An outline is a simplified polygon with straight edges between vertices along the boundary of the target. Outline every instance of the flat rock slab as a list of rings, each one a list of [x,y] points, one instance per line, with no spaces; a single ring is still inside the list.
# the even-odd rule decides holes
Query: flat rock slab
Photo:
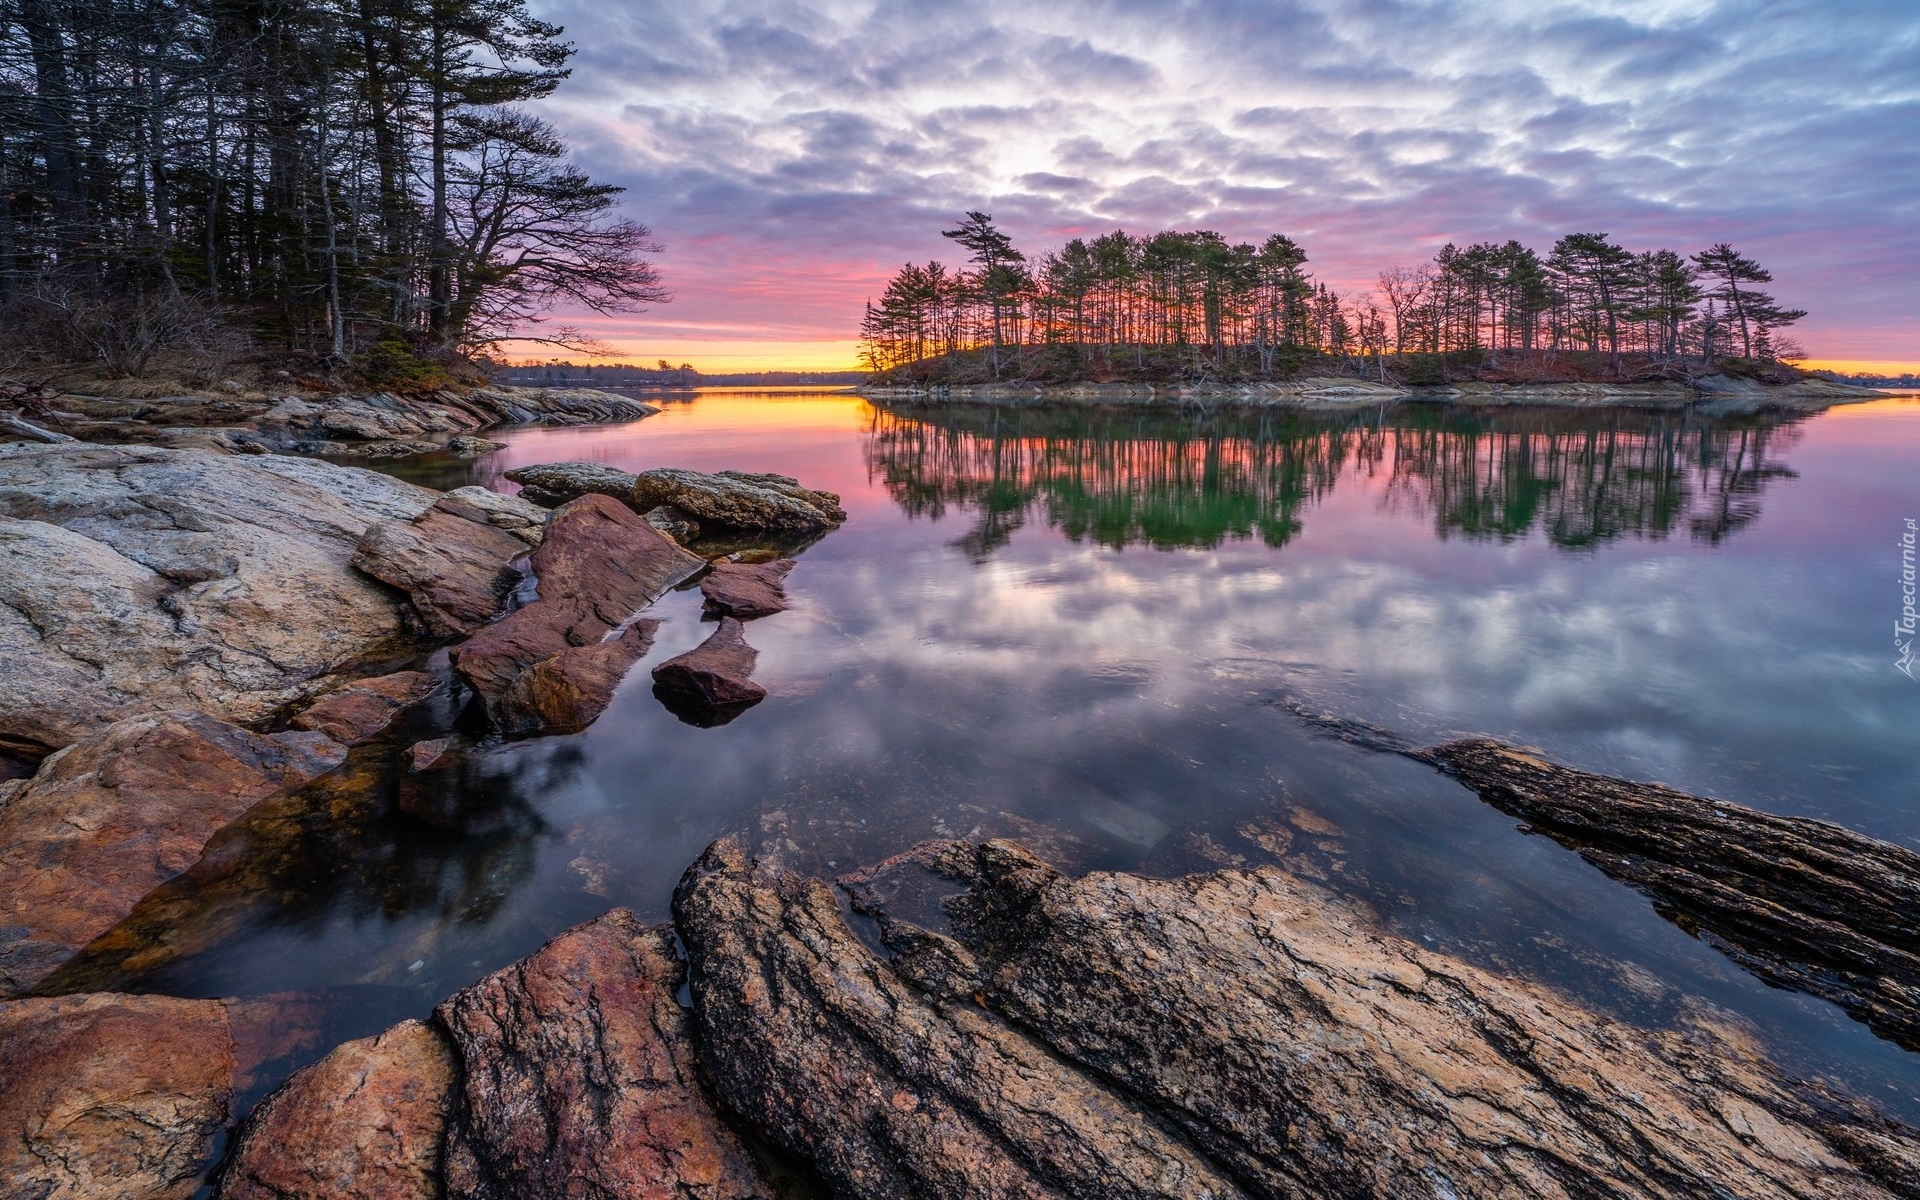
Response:
[[[701,582],[704,610],[711,614],[734,617],[745,620],[782,612],[788,607],[783,580],[797,564],[793,559],[780,559],[771,562],[752,564],[726,562],[716,563],[711,571]]]
[[[457,1078],[451,1045],[441,1031],[411,1019],[377,1036],[344,1044],[297,1074],[252,1112],[237,1136],[216,1195],[223,1200],[429,1200],[440,1195],[440,1158]]]
[[[527,549],[525,542],[508,531],[436,507],[409,521],[381,521],[368,529],[357,545],[352,563],[371,576],[406,592],[429,630],[439,638],[470,634],[499,615],[506,597],[520,578],[512,562]]]
[[[1415,753],[1476,791],[1483,800],[1576,851],[1599,869],[1648,895],[1660,908],[1771,984],[1827,998],[1890,1039],[1920,1050],[1920,854],[1821,821],[1772,815],[1726,801],[1694,796],[1669,788],[1572,770],[1496,741],[1477,739],[1449,743]]]
[[[429,508],[437,494],[372,472],[310,460],[125,446],[12,446],[0,446],[0,660],[6,663],[7,688],[0,690],[0,752],[36,759],[126,716],[175,708],[196,708],[243,724],[263,720],[331,688],[354,665],[404,653],[417,646],[403,603],[350,565],[355,546],[371,523],[409,520]]]
[[[723,471],[712,474],[664,467],[635,475],[628,501],[637,511],[646,512],[661,506],[672,506],[690,515],[703,525],[781,533],[820,532],[847,520],[837,494],[804,488],[794,478],[777,474]]]
[[[766,689],[749,678],[757,662],[757,651],[745,642],[742,623],[731,617],[724,617],[711,635],[697,648],[661,663],[651,671],[658,693],[681,715],[695,717],[703,715],[728,719],[767,696]]]
[[[444,685],[434,675],[418,671],[406,671],[358,681],[326,695],[289,722],[295,729],[317,731],[345,746],[353,746],[368,741],[386,731],[403,713],[440,692]]]
[[[198,712],[141,716],[117,723],[49,758],[0,811],[0,995],[16,995],[30,988],[127,915],[144,895],[193,866],[215,833],[272,794],[305,782],[343,762],[346,749],[318,732],[295,732],[263,737]]]
[[[1647,1032],[1601,1016],[1548,989],[1504,978],[1379,931],[1369,916],[1317,887],[1271,867],[1156,880],[1108,872],[1070,879],[1009,842],[937,844],[849,880],[858,910],[876,917],[893,961],[885,964],[849,931],[827,887],[755,862],[723,841],[689,871],[674,899],[701,1041],[722,1096],[783,1147],[809,1158],[839,1193],[852,1196],[1140,1195],[1365,1196],[1907,1196],[1920,1172],[1920,1134],[1818,1086],[1784,1079],[1738,1028],[1701,1012],[1683,1032]]]
[[[597,701],[602,710],[618,680],[611,672],[618,658],[635,647],[626,636],[620,649],[578,656],[548,672],[548,679],[526,683],[508,711],[502,707],[510,689],[532,668],[571,650],[597,646],[666,590],[704,567],[704,561],[673,543],[622,504],[594,493],[570,501],[552,514],[542,543],[530,560],[539,598],[483,629],[452,651],[453,665],[481,699],[493,721],[530,733],[529,714],[538,714],[540,706],[524,703],[532,692],[559,679],[568,679],[578,699],[563,706],[570,712],[584,712],[588,686],[607,685]]]
[[[703,1098],[687,1015],[675,997],[683,979],[668,928],[644,926],[628,911],[616,909],[600,919],[567,931],[534,955],[454,996],[436,1011],[436,1021],[451,1034],[460,1071],[454,1127],[446,1155],[449,1197],[619,1197],[666,1200],[692,1196],[720,1200],[773,1196],[737,1139]]]

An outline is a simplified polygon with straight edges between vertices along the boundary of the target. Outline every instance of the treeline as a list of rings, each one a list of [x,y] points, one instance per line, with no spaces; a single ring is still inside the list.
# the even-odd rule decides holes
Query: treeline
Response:
[[[63,344],[46,348],[138,371],[151,356],[236,324],[277,344],[335,361],[369,348],[475,348],[516,334],[559,301],[615,312],[664,299],[647,229],[616,214],[618,188],[595,182],[569,163],[561,136],[519,105],[550,94],[566,76],[571,47],[520,0],[0,0],[0,307],[14,326]],[[569,330],[542,333],[568,343]]]
[[[1772,275],[1725,243],[1686,257],[1669,250],[1634,253],[1598,234],[1567,234],[1544,256],[1516,241],[1445,248],[1427,264],[1383,272],[1370,293],[1341,296],[1313,278],[1301,245],[1278,233],[1259,244],[1230,242],[1215,231],[1168,231],[1140,238],[1120,230],[1028,257],[984,213],[970,212],[958,228],[943,232],[969,254],[964,269],[935,262],[905,265],[864,312],[863,354],[874,371],[894,371],[961,352],[981,351],[993,378],[1022,373],[1032,347],[1072,347],[1088,371],[1145,366],[1150,348],[1162,362],[1171,347],[1198,374],[1275,376],[1295,372],[1310,360],[1331,358],[1386,373],[1388,356],[1482,353],[1496,366],[1502,351],[1604,354],[1617,375],[1626,356],[1667,361],[1732,357],[1770,361],[1798,348],[1782,344],[1779,331],[1807,314],[1785,307],[1760,288]]]

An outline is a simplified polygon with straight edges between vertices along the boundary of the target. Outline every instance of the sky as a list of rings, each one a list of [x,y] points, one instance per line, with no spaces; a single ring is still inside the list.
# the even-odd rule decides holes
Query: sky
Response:
[[[879,0],[530,0],[577,48],[572,77],[543,107],[593,176],[626,187],[625,211],[654,230],[673,302],[636,315],[576,321],[629,359],[687,361],[706,371],[854,367],[862,305],[905,260],[961,259],[939,235],[969,209],[987,210],[1031,254],[1078,235],[1202,228],[1250,242],[1281,231],[1301,242],[1318,277],[1343,293],[1365,292],[1381,269],[1423,261],[1445,244],[1517,238],[1544,252],[1563,232],[1605,232],[1631,249],[1693,250],[1727,240],[1774,271],[1777,297],[1812,314],[1791,332],[1819,363],[1920,369],[1920,1],[1771,3],[1760,0],[1486,0],[1214,0],[1176,4],[1137,0]]]

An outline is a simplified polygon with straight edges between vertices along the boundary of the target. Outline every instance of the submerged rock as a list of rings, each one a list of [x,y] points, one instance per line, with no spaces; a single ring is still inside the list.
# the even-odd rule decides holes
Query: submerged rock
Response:
[[[783,580],[797,564],[791,558],[753,564],[725,562],[717,563],[701,582],[704,609],[707,613],[743,619],[751,619],[784,611],[788,607]]]
[[[30,988],[127,915],[144,895],[193,866],[215,833],[272,794],[303,783],[343,762],[346,750],[319,732],[295,732],[263,737],[199,712],[140,716],[115,724],[49,758],[0,810],[0,995],[18,994]]]
[[[410,521],[382,521],[369,528],[356,547],[352,564],[371,576],[406,592],[431,632],[440,637],[470,634],[498,616],[519,575],[512,562],[527,549],[523,540],[484,521],[474,521],[436,507]]]
[[[1071,880],[1011,843],[937,844],[855,880],[857,907],[878,917],[895,961],[884,965],[848,929],[824,885],[749,862],[727,842],[716,846],[683,879],[674,910],[689,956],[695,1018],[722,1096],[788,1149],[808,1157],[843,1194],[924,1196],[1198,1194],[1390,1196],[1689,1195],[1893,1197],[1907,1194],[1920,1166],[1920,1134],[1816,1086],[1784,1080],[1738,1029],[1701,1014],[1684,1032],[1647,1032],[1595,1014],[1551,990],[1507,979],[1378,931],[1366,913],[1274,867],[1157,880],[1104,872]]]
[[[443,688],[441,681],[431,674],[419,671],[405,671],[358,681],[325,696],[290,720],[294,729],[316,731],[345,746],[358,745],[383,733],[406,711],[430,698]]]
[[[757,661],[757,651],[745,642],[742,624],[732,617],[724,617],[711,635],[697,648],[661,663],[652,672],[657,692],[677,714],[697,724],[722,724],[767,696],[766,689],[749,678]]]
[[[547,685],[564,679],[574,698],[561,707],[578,714],[594,703],[603,709],[624,668],[637,658],[635,637],[650,637],[650,628],[622,637],[612,650],[575,655],[547,672],[544,680],[524,684],[506,710],[501,706],[522,676],[537,665],[576,649],[594,648],[662,592],[701,569],[705,562],[674,544],[621,504],[600,495],[588,495],[569,502],[551,516],[545,539],[530,561],[539,592],[537,599],[480,631],[451,653],[455,668],[479,696],[492,720],[524,733],[535,729],[529,718],[542,710],[531,698],[536,691],[559,694]]]
[[[581,496],[593,494],[603,495],[626,502],[631,494],[635,478],[632,473],[597,463],[568,462],[564,463],[532,465],[505,471],[505,478],[521,486],[521,496],[528,501],[550,508],[562,505]]]
[[[667,468],[645,471],[634,478],[627,501],[637,510],[645,512],[666,504],[678,508],[701,523],[731,528],[793,533],[817,532],[845,521],[846,515],[837,494],[803,488],[795,478],[776,474],[726,471],[711,474],[688,470]]]
[[[216,1195],[224,1200],[431,1200],[440,1195],[439,1175],[442,1146],[453,1097],[455,1071],[451,1047],[442,1032],[411,1019],[375,1037],[347,1043],[295,1075],[247,1117],[223,1170]]]
[[[175,708],[197,708],[243,724],[259,721],[327,690],[359,664],[407,652],[417,646],[403,603],[350,564],[356,544],[371,523],[412,519],[433,504],[436,493],[367,471],[301,459],[122,446],[0,446],[0,660],[6,663],[7,688],[0,689],[0,752],[36,759],[127,716]]]
[[[477,457],[506,448],[506,443],[469,435],[464,435],[451,438],[447,444],[447,450],[465,457]]]
[[[1415,753],[1478,792],[1483,800],[1576,851],[1599,869],[1647,894],[1660,908],[1768,982],[1832,1000],[1881,1034],[1916,1049],[1920,1042],[1920,854],[1820,821],[1767,814],[1733,803],[1690,795],[1670,788],[1580,772],[1488,739],[1451,742]]]
[[[674,996],[683,979],[669,929],[644,927],[631,913],[619,909],[559,936],[535,954],[456,995],[436,1010],[436,1019],[451,1035],[460,1068],[455,1125],[446,1153],[448,1196],[463,1197],[698,1197],[719,1200],[772,1196],[738,1139],[707,1103],[700,1086],[688,1018]]]

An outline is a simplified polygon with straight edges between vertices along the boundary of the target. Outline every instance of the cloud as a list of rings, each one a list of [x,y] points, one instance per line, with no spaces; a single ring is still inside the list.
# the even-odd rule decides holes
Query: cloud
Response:
[[[670,247],[661,264],[678,296],[673,306],[606,329],[644,344],[670,317],[673,327],[845,340],[863,302],[901,261],[953,256],[939,233],[963,209],[989,208],[1029,250],[1119,223],[1142,233],[1170,224],[1214,228],[1238,241],[1281,230],[1303,240],[1320,275],[1339,289],[1362,289],[1381,267],[1420,260],[1445,243],[1516,237],[1542,248],[1567,230],[1604,229],[1634,248],[1690,249],[1728,239],[1773,267],[1781,298],[1812,311],[1801,338],[1825,357],[1920,358],[1912,277],[1920,270],[1920,161],[1909,145],[1920,120],[1920,14],[1908,2],[1791,7],[1760,0],[1363,0],[1061,0],[1046,6],[995,0],[962,6],[920,0],[640,0],[615,6],[576,0],[534,0],[579,46],[573,78],[545,106],[592,173],[628,188],[628,208]]]

